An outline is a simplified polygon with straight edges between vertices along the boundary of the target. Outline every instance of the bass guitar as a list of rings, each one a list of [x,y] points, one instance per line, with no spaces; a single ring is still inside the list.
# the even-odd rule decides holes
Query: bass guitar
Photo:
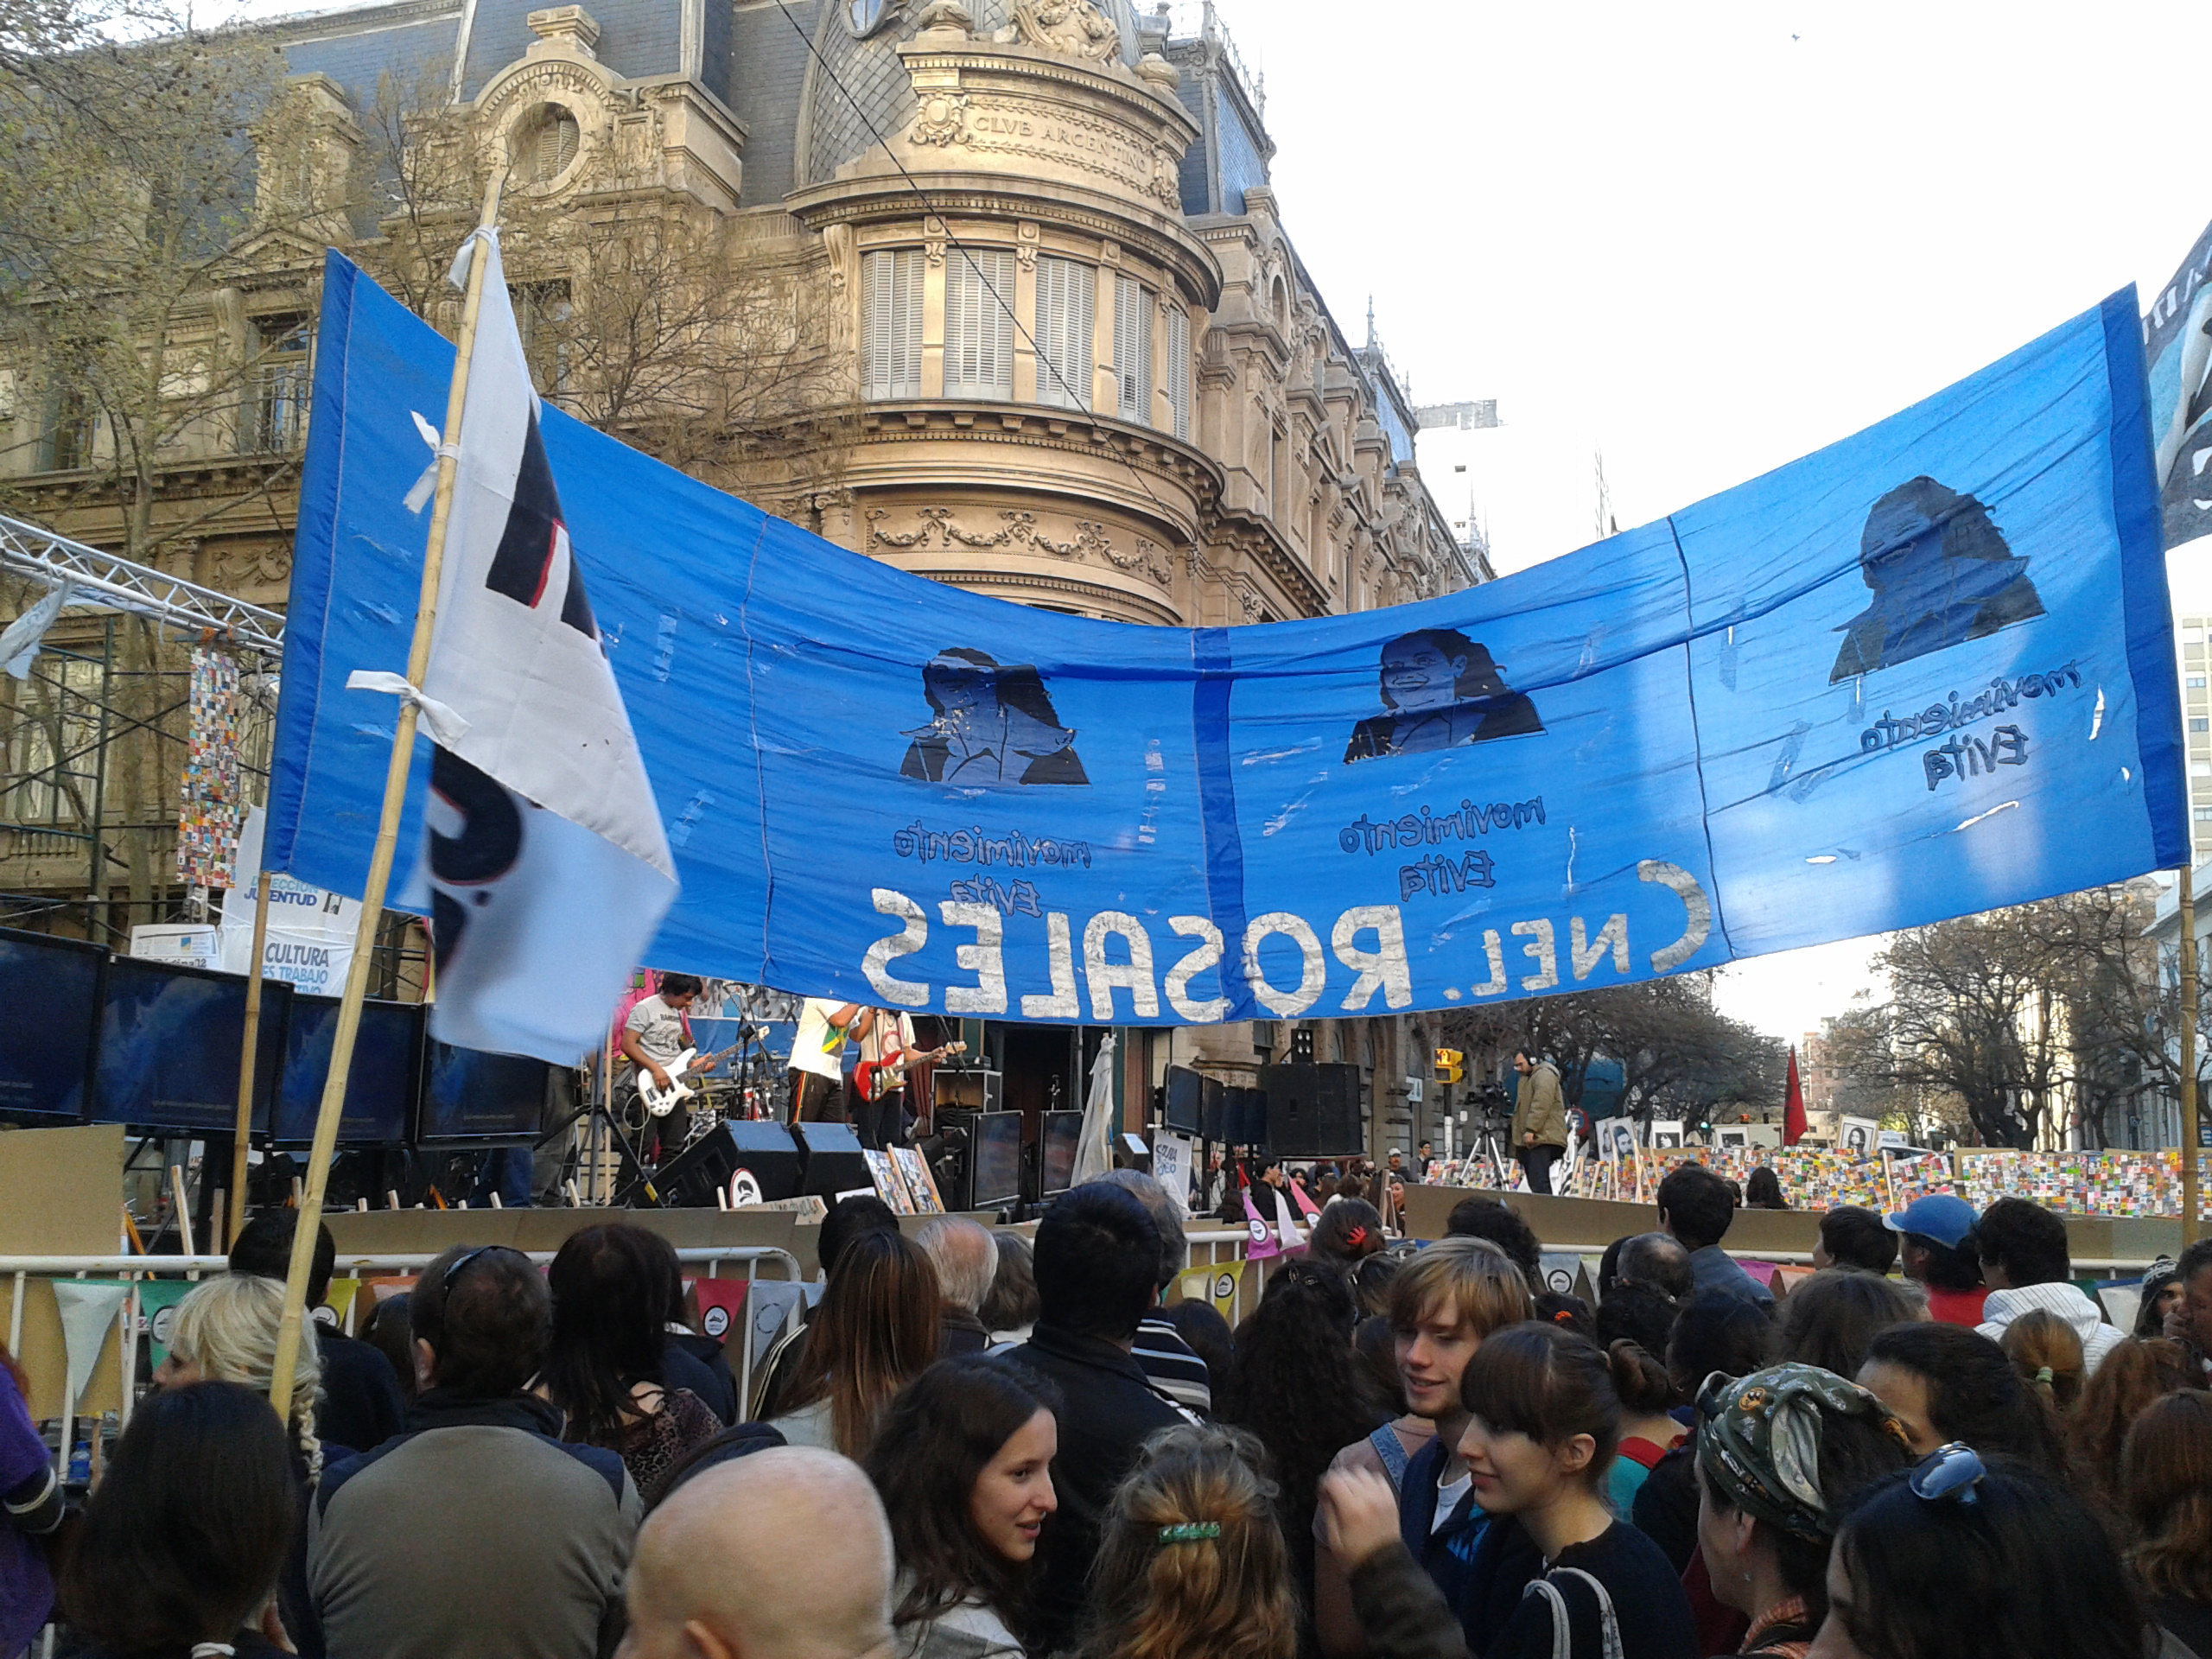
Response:
[[[905,1052],[891,1062],[862,1061],[855,1068],[854,1088],[863,1102],[873,1103],[890,1090],[903,1086],[905,1071],[916,1065],[934,1063],[968,1052],[967,1044],[957,1041],[931,1051]]]

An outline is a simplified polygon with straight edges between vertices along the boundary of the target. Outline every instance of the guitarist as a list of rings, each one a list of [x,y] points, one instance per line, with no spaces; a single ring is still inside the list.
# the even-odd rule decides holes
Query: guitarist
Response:
[[[876,1011],[859,1003],[839,1004],[823,998],[806,998],[801,1008],[790,1063],[791,1122],[844,1121],[842,1054],[849,1039],[864,1039],[874,1028]]]
[[[620,1053],[632,1064],[632,1088],[639,1075],[650,1075],[656,1085],[665,1089],[674,1079],[670,1069],[684,1050],[692,1046],[687,1014],[702,987],[698,977],[678,973],[661,974],[657,993],[637,1002],[626,1019],[620,1042]],[[689,1135],[690,1112],[680,1100],[664,1117],[648,1117],[645,1133],[652,1141],[652,1159],[656,1168],[684,1147]]]
[[[904,1118],[906,1094],[905,1072],[891,1071],[888,1087],[880,1087],[876,1098],[870,1102],[857,1085],[853,1090],[852,1116],[855,1133],[864,1148],[885,1150],[904,1144]],[[861,1039],[862,1065],[894,1068],[913,1051],[914,1031],[911,1014],[877,1008],[871,1027]]]

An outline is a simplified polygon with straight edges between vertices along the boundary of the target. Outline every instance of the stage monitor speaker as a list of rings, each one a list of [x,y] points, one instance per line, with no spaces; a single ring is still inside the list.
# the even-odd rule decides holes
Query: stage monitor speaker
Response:
[[[935,1108],[996,1113],[1002,1109],[1002,1073],[991,1070],[939,1066],[931,1075],[931,1093]]]
[[[803,1159],[790,1131],[783,1124],[767,1121],[739,1120],[720,1123],[686,1147],[660,1171],[654,1183],[664,1206],[716,1208],[716,1192],[728,1192],[733,1176],[746,1171],[760,1202],[799,1197]],[[757,1201],[741,1181],[740,1202]]]
[[[1217,1144],[1229,1143],[1230,1138],[1226,1132],[1231,1117],[1247,1090],[1234,1085],[1224,1088],[1216,1097],[1202,1097],[1200,1126],[1198,1133],[1201,1139]]]
[[[1266,1094],[1262,1089],[1245,1087],[1225,1091],[1220,1141],[1230,1146],[1259,1147],[1267,1143]]]
[[[1264,1101],[1264,1146],[1276,1156],[1336,1156],[1363,1152],[1358,1068],[1351,1065],[1294,1063],[1262,1067],[1260,1076]]]
[[[802,1154],[801,1193],[820,1197],[833,1205],[838,1194],[861,1189],[874,1191],[874,1181],[857,1135],[849,1123],[803,1121],[790,1127]]]

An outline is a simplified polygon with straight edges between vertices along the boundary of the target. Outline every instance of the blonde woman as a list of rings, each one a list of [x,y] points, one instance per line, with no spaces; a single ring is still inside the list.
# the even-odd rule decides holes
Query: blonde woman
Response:
[[[1255,1438],[1240,1430],[1211,1425],[1165,1428],[1148,1438],[1136,1465],[1118,1488],[1103,1526],[1091,1594],[1096,1620],[1081,1649],[1082,1659],[1294,1659],[1300,1641],[1288,1552],[1276,1516],[1274,1486],[1258,1471],[1265,1455]]]
[[[167,1356],[153,1379],[164,1390],[213,1380],[239,1384],[266,1395],[270,1385],[285,1291],[282,1282],[250,1274],[231,1273],[201,1282],[175,1305]],[[278,1586],[278,1611],[302,1659],[317,1659],[325,1650],[308,1589],[305,1569],[307,1502],[322,1471],[325,1452],[315,1433],[315,1404],[321,1384],[321,1355],[312,1318],[302,1321],[289,1427],[298,1490],[295,1530]]]

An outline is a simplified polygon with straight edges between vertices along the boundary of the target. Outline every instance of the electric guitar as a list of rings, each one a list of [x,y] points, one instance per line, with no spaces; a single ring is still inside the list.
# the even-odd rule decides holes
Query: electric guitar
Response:
[[[684,1080],[691,1071],[708,1070],[734,1050],[734,1046],[699,1058],[695,1049],[687,1048],[664,1067],[671,1079],[665,1090],[656,1082],[651,1071],[639,1067],[635,1076],[639,1100],[652,1117],[667,1116],[679,1103],[696,1092]]]
[[[854,1088],[863,1102],[872,1103],[889,1090],[903,1086],[905,1071],[912,1065],[936,1062],[969,1052],[966,1043],[957,1041],[931,1051],[906,1052],[892,1062],[862,1061],[855,1068]]]

